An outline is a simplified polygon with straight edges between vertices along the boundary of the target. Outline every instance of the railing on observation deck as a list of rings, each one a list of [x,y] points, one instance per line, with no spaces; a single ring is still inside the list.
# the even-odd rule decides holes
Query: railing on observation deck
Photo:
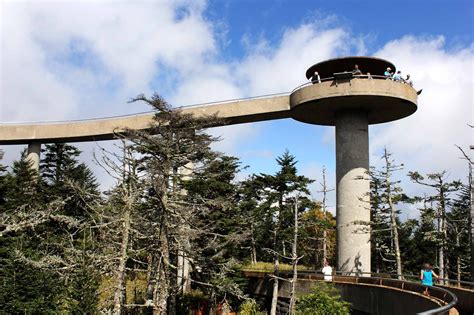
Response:
[[[403,290],[409,292],[420,294],[420,288],[422,289],[429,288],[431,296],[444,302],[447,304],[436,308],[419,313],[421,315],[429,315],[442,313],[448,311],[458,303],[458,298],[455,294],[444,288],[436,286],[426,286],[419,283],[419,276],[413,275],[381,274],[379,273],[359,272],[358,275],[351,275],[347,272],[336,271],[333,276],[333,281],[342,283],[347,282],[358,284],[370,284],[378,286],[389,287]],[[298,270],[298,275],[305,276],[317,275],[321,278],[316,280],[323,280],[324,275],[321,271],[311,270]],[[474,288],[474,282],[460,281],[445,279],[439,279],[441,280],[448,281],[452,283],[462,284],[470,288]],[[279,276],[288,276],[289,279],[292,275],[292,271],[281,271]],[[249,272],[259,272],[272,273],[270,270],[253,270]],[[396,279],[400,276],[404,279],[418,279],[418,282]]]
[[[38,121],[20,121],[0,122],[0,125],[35,124],[42,125],[57,124],[81,122],[100,121],[105,120],[125,118],[129,117],[151,115],[157,112],[154,110],[128,114],[126,114],[96,118],[71,119],[67,120]],[[236,102],[262,99],[266,98],[282,96],[286,96],[290,94],[289,92],[280,92],[282,93],[277,93],[260,95],[256,96],[239,98],[229,99],[218,101],[205,102],[201,103],[171,107],[174,109],[188,109],[214,105],[220,105],[228,103],[232,103]]]
[[[393,78],[384,76],[385,75],[370,75],[370,77],[367,75],[355,75],[350,79],[362,79],[373,80],[371,79],[378,80],[390,80],[399,83],[403,84],[407,84],[403,78],[401,81],[393,80]],[[293,89],[291,92],[292,93],[304,87],[311,85],[316,85],[322,83],[322,82],[333,81],[337,79],[336,77],[325,77],[327,78],[323,78],[318,81],[310,81],[300,85]],[[341,81],[346,81],[349,79],[341,79]]]

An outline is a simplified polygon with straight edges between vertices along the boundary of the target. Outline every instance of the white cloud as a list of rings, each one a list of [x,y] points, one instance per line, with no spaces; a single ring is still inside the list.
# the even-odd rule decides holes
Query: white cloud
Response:
[[[474,80],[473,76],[474,54],[473,47],[451,50],[446,46],[444,37],[420,38],[408,36],[389,42],[375,55],[391,60],[405,74],[410,73],[417,89],[424,89],[418,100],[418,111],[408,118],[377,126],[371,127],[371,164],[380,166],[382,162],[380,158],[383,147],[387,147],[398,164],[403,163],[406,169],[397,173],[397,177],[401,179],[406,192],[412,195],[418,195],[423,192],[434,193],[423,187],[409,182],[406,176],[407,171],[418,171],[423,174],[440,172],[444,170],[448,171],[449,176],[448,180],[460,179],[465,181],[467,176],[467,168],[466,161],[459,158],[461,154],[454,144],[459,145],[467,150],[473,139],[472,129],[468,127],[467,123],[472,124],[473,118],[473,94]],[[408,207],[405,212],[411,218],[418,216],[418,212],[415,207]]]
[[[214,143],[212,146],[213,149],[227,154],[242,157],[238,150],[239,146],[244,143],[252,140],[260,130],[259,126],[255,124],[242,124],[238,125],[227,126],[215,128],[208,130],[209,133],[213,135],[221,138],[221,141]]]
[[[346,52],[347,47],[345,44],[349,34],[344,30],[339,28],[329,29],[320,29],[316,23],[314,24],[305,24],[298,27],[286,30],[280,43],[273,47],[269,47],[265,39],[261,39],[255,44],[253,49],[249,46],[250,53],[239,66],[236,72],[242,79],[247,81],[247,88],[250,95],[285,92],[290,91],[298,85],[306,81],[305,74],[308,67],[318,61]]]
[[[410,117],[371,128],[371,136],[372,152],[380,151],[383,146],[387,146],[389,150],[396,153],[397,159],[411,169],[423,172],[436,172],[444,169],[450,171],[455,177],[461,177],[465,175],[465,163],[459,159],[460,153],[454,144],[467,148],[472,141],[472,129],[468,128],[467,123],[472,124],[473,118],[473,94],[474,80],[473,76],[474,54],[472,47],[452,51],[448,50],[443,37],[425,38],[418,38],[408,36],[389,42],[376,54],[393,62],[405,74],[410,73],[417,89],[424,89],[418,100],[418,111]]]
[[[31,120],[41,116],[45,119],[57,119],[72,114],[77,104],[76,95],[72,89],[63,86],[45,67],[46,53],[39,44],[31,40],[31,31],[34,27],[23,9],[15,4],[7,4],[3,3],[1,13],[1,58],[0,63],[1,67],[0,88],[0,117],[2,121]]]
[[[305,70],[316,62],[341,55],[366,52],[373,37],[351,33],[347,28],[335,26],[334,21],[315,21],[284,29],[280,40],[271,43],[263,34],[246,34],[242,40],[246,47],[246,55],[226,63],[222,62],[222,43],[229,42],[225,37],[227,26],[220,20],[217,24],[204,18],[206,1],[166,1],[133,3],[113,2],[72,2],[1,3],[1,40],[0,117],[1,121],[28,120],[50,120],[105,116],[142,111],[147,108],[142,104],[125,104],[128,99],[140,93],[151,94],[155,88],[173,104],[182,105],[289,91],[305,81]],[[402,71],[409,70],[417,88],[423,88],[417,113],[406,119],[371,128],[371,160],[376,163],[381,147],[386,146],[395,153],[395,158],[411,169],[419,170],[424,173],[446,169],[457,179],[465,174],[465,167],[454,144],[466,147],[472,142],[472,131],[465,125],[473,121],[473,47],[448,50],[442,37],[418,38],[408,36],[387,43],[376,55],[394,62]],[[254,141],[264,128],[255,123],[213,129],[212,133],[225,138],[215,148],[230,154],[239,155],[242,144]],[[328,128],[321,139],[312,140],[324,144],[334,145],[334,128]],[[302,173],[313,174],[319,179],[321,167],[316,163],[304,168]],[[259,150],[269,152],[264,142]],[[334,173],[329,173],[328,178],[335,178]],[[17,147],[7,152],[19,151]]]
[[[1,92],[2,120],[44,120],[89,117],[93,115],[108,115],[136,111],[138,105],[132,107],[126,104],[127,99],[141,93],[151,94],[150,84],[154,78],[171,68],[184,76],[187,70],[193,68],[217,51],[211,25],[202,18],[205,2],[183,1],[177,2],[161,1],[155,3],[75,2],[2,3],[2,54],[1,59],[2,69]]]

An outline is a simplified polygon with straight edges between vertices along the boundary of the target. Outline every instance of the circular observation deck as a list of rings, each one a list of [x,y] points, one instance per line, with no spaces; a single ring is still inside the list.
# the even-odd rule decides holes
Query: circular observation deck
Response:
[[[386,79],[382,74],[388,66],[394,71],[395,67],[392,63],[379,58],[363,57],[347,57],[325,61],[311,66],[305,74],[309,79],[316,70],[320,74],[321,82],[304,84],[293,91],[290,96],[291,117],[297,120],[313,124],[335,126],[337,112],[348,110],[361,111],[367,112],[369,124],[383,123],[403,118],[413,114],[417,109],[417,93],[415,89],[407,84]],[[357,63],[363,75],[353,75],[352,71]],[[370,77],[366,74],[370,72]]]

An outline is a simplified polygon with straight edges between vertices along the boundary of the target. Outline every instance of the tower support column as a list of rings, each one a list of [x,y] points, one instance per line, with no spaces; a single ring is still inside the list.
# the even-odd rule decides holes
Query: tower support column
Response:
[[[41,143],[39,142],[31,142],[28,144],[27,155],[27,160],[31,161],[32,165],[32,168],[38,172],[39,172],[40,156],[41,147]]]
[[[368,173],[369,163],[368,117],[366,112],[359,110],[341,110],[336,113],[336,152],[337,208],[336,212],[337,230],[337,258],[338,270],[352,273],[371,272],[371,256],[370,233],[363,230],[367,225],[362,225],[357,221],[370,221],[370,185]]]

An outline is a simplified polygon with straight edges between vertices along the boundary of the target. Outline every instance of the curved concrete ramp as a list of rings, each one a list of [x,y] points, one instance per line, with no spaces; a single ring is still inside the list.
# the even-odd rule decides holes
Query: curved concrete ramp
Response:
[[[0,144],[27,144],[35,141],[40,143],[71,142],[110,140],[114,139],[116,133],[122,131],[126,128],[140,130],[147,129],[151,123],[154,112],[116,117],[107,118],[59,122],[31,123],[8,123],[0,124]],[[276,95],[206,104],[190,107],[183,107],[181,111],[199,116],[215,114],[222,119],[222,125],[227,125],[286,118],[290,117],[289,94]]]
[[[447,291],[433,288],[430,297],[423,295],[424,288],[421,284],[412,282],[390,279],[386,279],[371,277],[339,276],[334,276],[333,283],[339,290],[344,301],[351,302],[351,308],[359,314],[381,314],[385,315],[414,314],[426,312],[439,308],[456,301]],[[245,272],[246,277],[249,279],[249,292],[258,296],[266,297],[271,296],[273,287],[269,273],[261,272]],[[298,277],[296,289],[298,294],[309,294],[317,282],[323,281],[323,276],[319,274],[303,274]],[[288,281],[280,281],[279,293],[279,297],[284,300],[289,298],[290,284]],[[453,315],[458,313],[456,309],[452,308],[451,309],[435,313],[438,314],[448,314]],[[290,275],[281,274],[280,277],[286,277]]]

